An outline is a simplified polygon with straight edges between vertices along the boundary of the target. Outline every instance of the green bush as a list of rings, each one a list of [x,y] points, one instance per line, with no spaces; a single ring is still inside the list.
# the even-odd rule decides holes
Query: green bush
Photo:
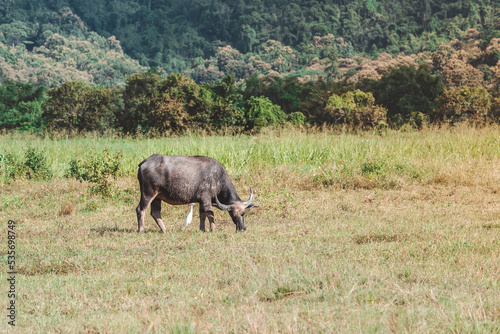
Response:
[[[245,80],[245,95],[248,100],[252,96],[265,96],[273,103],[281,107],[282,110],[287,114],[293,113],[301,110],[301,103],[307,95],[305,92],[307,86],[300,82],[297,77],[289,76],[283,78],[275,76],[270,76],[262,78],[256,75]]]
[[[94,153],[84,159],[72,159],[70,162],[70,167],[67,174],[68,177],[73,177],[81,182],[86,181],[91,183],[90,189],[93,193],[98,194],[104,197],[111,197],[114,193],[114,181],[120,172],[122,152],[119,152],[113,155],[106,149],[98,154]]]
[[[38,149],[34,148],[29,148],[25,153],[24,159],[25,174],[28,179],[41,180],[48,180],[52,178],[53,174],[50,169],[47,160],[46,156],[44,152]]]
[[[212,107],[210,119],[211,123],[215,128],[230,127],[237,128],[243,126],[245,122],[244,101],[243,97],[235,87],[235,76],[227,76],[222,79],[220,83],[212,88],[213,96],[212,98],[214,102]]]
[[[34,148],[30,148],[25,151],[24,159],[20,160],[11,154],[0,155],[0,165],[2,172],[7,179],[18,179],[23,178],[35,180],[50,180],[53,176],[53,174],[49,167],[45,153],[38,149]]]
[[[350,127],[355,128],[361,128],[365,129],[378,127],[386,124],[386,117],[387,111],[382,107],[378,105],[375,105],[375,99],[372,94],[361,91],[358,89],[354,91],[349,91],[339,96],[340,95],[333,94],[329,99],[326,106],[326,111],[330,117],[330,122],[334,124],[346,124]]]
[[[287,116],[281,109],[278,105],[273,104],[268,98],[262,96],[260,97],[256,97],[252,96],[248,101],[247,118],[249,128],[254,128],[259,129],[263,127],[277,125],[281,124],[286,120]]]
[[[301,112],[292,112],[288,117],[289,122],[296,126],[298,125],[302,125],[305,123],[306,119],[305,115]]]
[[[23,165],[16,157],[11,154],[2,154],[0,157],[0,170],[3,177],[7,179],[16,179],[24,177],[24,170]]]

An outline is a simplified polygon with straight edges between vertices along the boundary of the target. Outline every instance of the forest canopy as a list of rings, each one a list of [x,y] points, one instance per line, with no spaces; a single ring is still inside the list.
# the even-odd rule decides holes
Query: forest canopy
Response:
[[[117,131],[127,134],[165,135],[193,130],[216,131],[255,132],[264,127],[291,124],[329,125],[360,129],[379,129],[405,126],[422,127],[430,123],[455,123],[467,120],[482,124],[500,121],[500,5],[494,0],[428,1],[401,0],[397,1],[355,0],[341,1],[258,1],[196,0],[170,1],[138,0],[134,1],[0,0],[0,129],[15,129],[23,131]]]
[[[424,51],[436,51],[442,43],[461,37],[469,28],[476,28],[483,32],[485,42],[500,36],[498,29],[499,5],[497,0],[469,0],[451,1],[409,0],[387,1],[368,0],[326,1],[296,0],[291,1],[271,0],[252,1],[232,0],[138,0],[108,1],[90,0],[85,1],[63,0],[0,0],[0,41],[5,45],[14,46],[22,44],[29,50],[47,46],[48,41],[55,33],[69,41],[93,39],[92,31],[105,39],[114,38],[128,56],[147,67],[160,67],[168,73],[192,71],[199,81],[206,79],[200,71],[200,66],[211,67],[226,74],[238,75],[238,68],[229,68],[217,55],[221,48],[231,47],[232,55],[254,63],[255,70],[266,72],[266,68],[259,68],[260,61],[272,65],[272,70],[282,73],[305,68],[314,64],[314,58],[334,61],[338,58],[351,58],[357,55],[375,57],[384,52],[394,55],[401,53],[412,54]],[[281,61],[277,54],[284,55],[283,48],[295,55]],[[314,40],[324,36],[333,36],[324,41]],[[6,51],[1,51],[0,56],[5,57]],[[131,63],[121,67],[134,67]],[[109,48],[100,42],[99,47]]]

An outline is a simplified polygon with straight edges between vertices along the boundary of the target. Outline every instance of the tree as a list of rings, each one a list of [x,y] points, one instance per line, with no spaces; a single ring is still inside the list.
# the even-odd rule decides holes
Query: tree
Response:
[[[8,129],[29,130],[40,130],[43,126],[42,113],[43,115],[43,105],[47,99],[46,89],[42,87],[35,89],[32,84],[18,83],[7,80],[4,84],[0,85],[0,128]]]
[[[239,127],[244,125],[245,121],[244,103],[242,94],[238,92],[235,86],[235,80],[234,76],[226,76],[217,86],[213,87],[213,94],[214,92],[213,101],[214,101],[211,118],[211,124],[217,128],[228,127]]]
[[[28,24],[24,22],[20,21],[13,21],[12,23],[0,25],[0,42],[3,35],[5,41],[10,45],[13,46],[17,45],[21,43],[25,43],[28,38],[32,34],[32,30]]]
[[[470,64],[472,62],[477,62],[477,58],[479,58],[482,52],[477,46],[469,45],[467,47],[461,48],[461,43],[456,42],[445,45],[441,45],[439,49],[434,53],[432,58],[435,69],[440,71],[444,84],[448,87],[453,88],[457,88],[465,86],[479,86],[483,84],[483,79],[484,75],[481,71]]]
[[[159,98],[162,80],[160,75],[151,70],[149,73],[135,74],[128,77],[127,76],[125,89],[123,93],[124,108],[123,112],[117,115],[118,123],[123,132],[128,133],[135,133],[140,125],[142,131],[147,132],[150,127],[155,126],[148,116],[151,110],[151,106],[155,99]]]
[[[393,68],[379,80],[368,85],[365,89],[372,91],[376,102],[387,108],[387,117],[393,122],[400,124],[411,121],[412,113],[419,112],[425,115],[430,115],[435,107],[434,101],[442,92],[444,87],[440,75],[432,75],[426,65],[420,65],[418,68],[414,66],[402,66],[398,68]]]
[[[229,46],[224,47],[220,47],[215,57],[217,61],[218,69],[227,75],[231,75],[238,79],[243,78],[245,64],[243,60],[242,54],[237,50]]]
[[[216,105],[211,87],[207,86],[203,87],[198,85],[189,77],[179,74],[173,74],[163,78],[157,73],[150,71],[149,73],[132,75],[127,80],[127,84],[123,96],[125,107],[123,113],[118,116],[119,123],[125,133],[134,133],[140,130],[145,133],[151,132],[163,134],[168,133],[181,133],[190,128],[199,127],[208,127],[212,125],[213,115]],[[228,83],[228,91],[219,87],[223,98],[219,98],[219,105],[230,104],[233,95],[238,95],[234,90],[234,77],[232,82]]]
[[[58,130],[64,129],[82,131],[94,131],[103,132],[109,129],[116,128],[116,117],[117,111],[121,109],[121,102],[119,90],[111,88],[92,87],[84,83],[76,82],[68,82],[59,87],[52,89],[48,91],[49,98],[48,102],[44,105],[44,115],[49,129]]]

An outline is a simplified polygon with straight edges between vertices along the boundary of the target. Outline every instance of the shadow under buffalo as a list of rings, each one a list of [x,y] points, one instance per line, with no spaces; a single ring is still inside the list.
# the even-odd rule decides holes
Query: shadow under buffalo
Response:
[[[100,235],[102,236],[106,233],[111,233],[115,232],[122,233],[135,233],[138,231],[137,230],[133,228],[129,228],[109,227],[99,227],[97,228],[91,228],[90,230],[91,232],[95,232]],[[146,233],[152,233],[155,231],[146,231]]]

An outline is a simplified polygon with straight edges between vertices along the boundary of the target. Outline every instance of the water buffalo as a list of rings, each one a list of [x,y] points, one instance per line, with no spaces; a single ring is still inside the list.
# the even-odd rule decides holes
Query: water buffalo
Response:
[[[161,201],[174,205],[183,205],[193,203],[199,203],[200,221],[200,230],[205,231],[205,221],[208,217],[211,232],[215,229],[214,216],[212,209],[213,205],[222,210],[228,211],[236,227],[236,231],[245,231],[244,218],[246,208],[258,207],[252,203],[253,197],[253,190],[250,186],[250,198],[246,201],[242,201],[238,195],[234,186],[225,169],[219,162],[212,158],[203,156],[167,156],[155,154],[142,161],[139,165],[138,176],[141,193],[140,202],[136,209],[138,222],[138,232],[144,232],[144,222],[146,209],[151,205],[151,214],[162,232],[167,232],[161,217]]]

